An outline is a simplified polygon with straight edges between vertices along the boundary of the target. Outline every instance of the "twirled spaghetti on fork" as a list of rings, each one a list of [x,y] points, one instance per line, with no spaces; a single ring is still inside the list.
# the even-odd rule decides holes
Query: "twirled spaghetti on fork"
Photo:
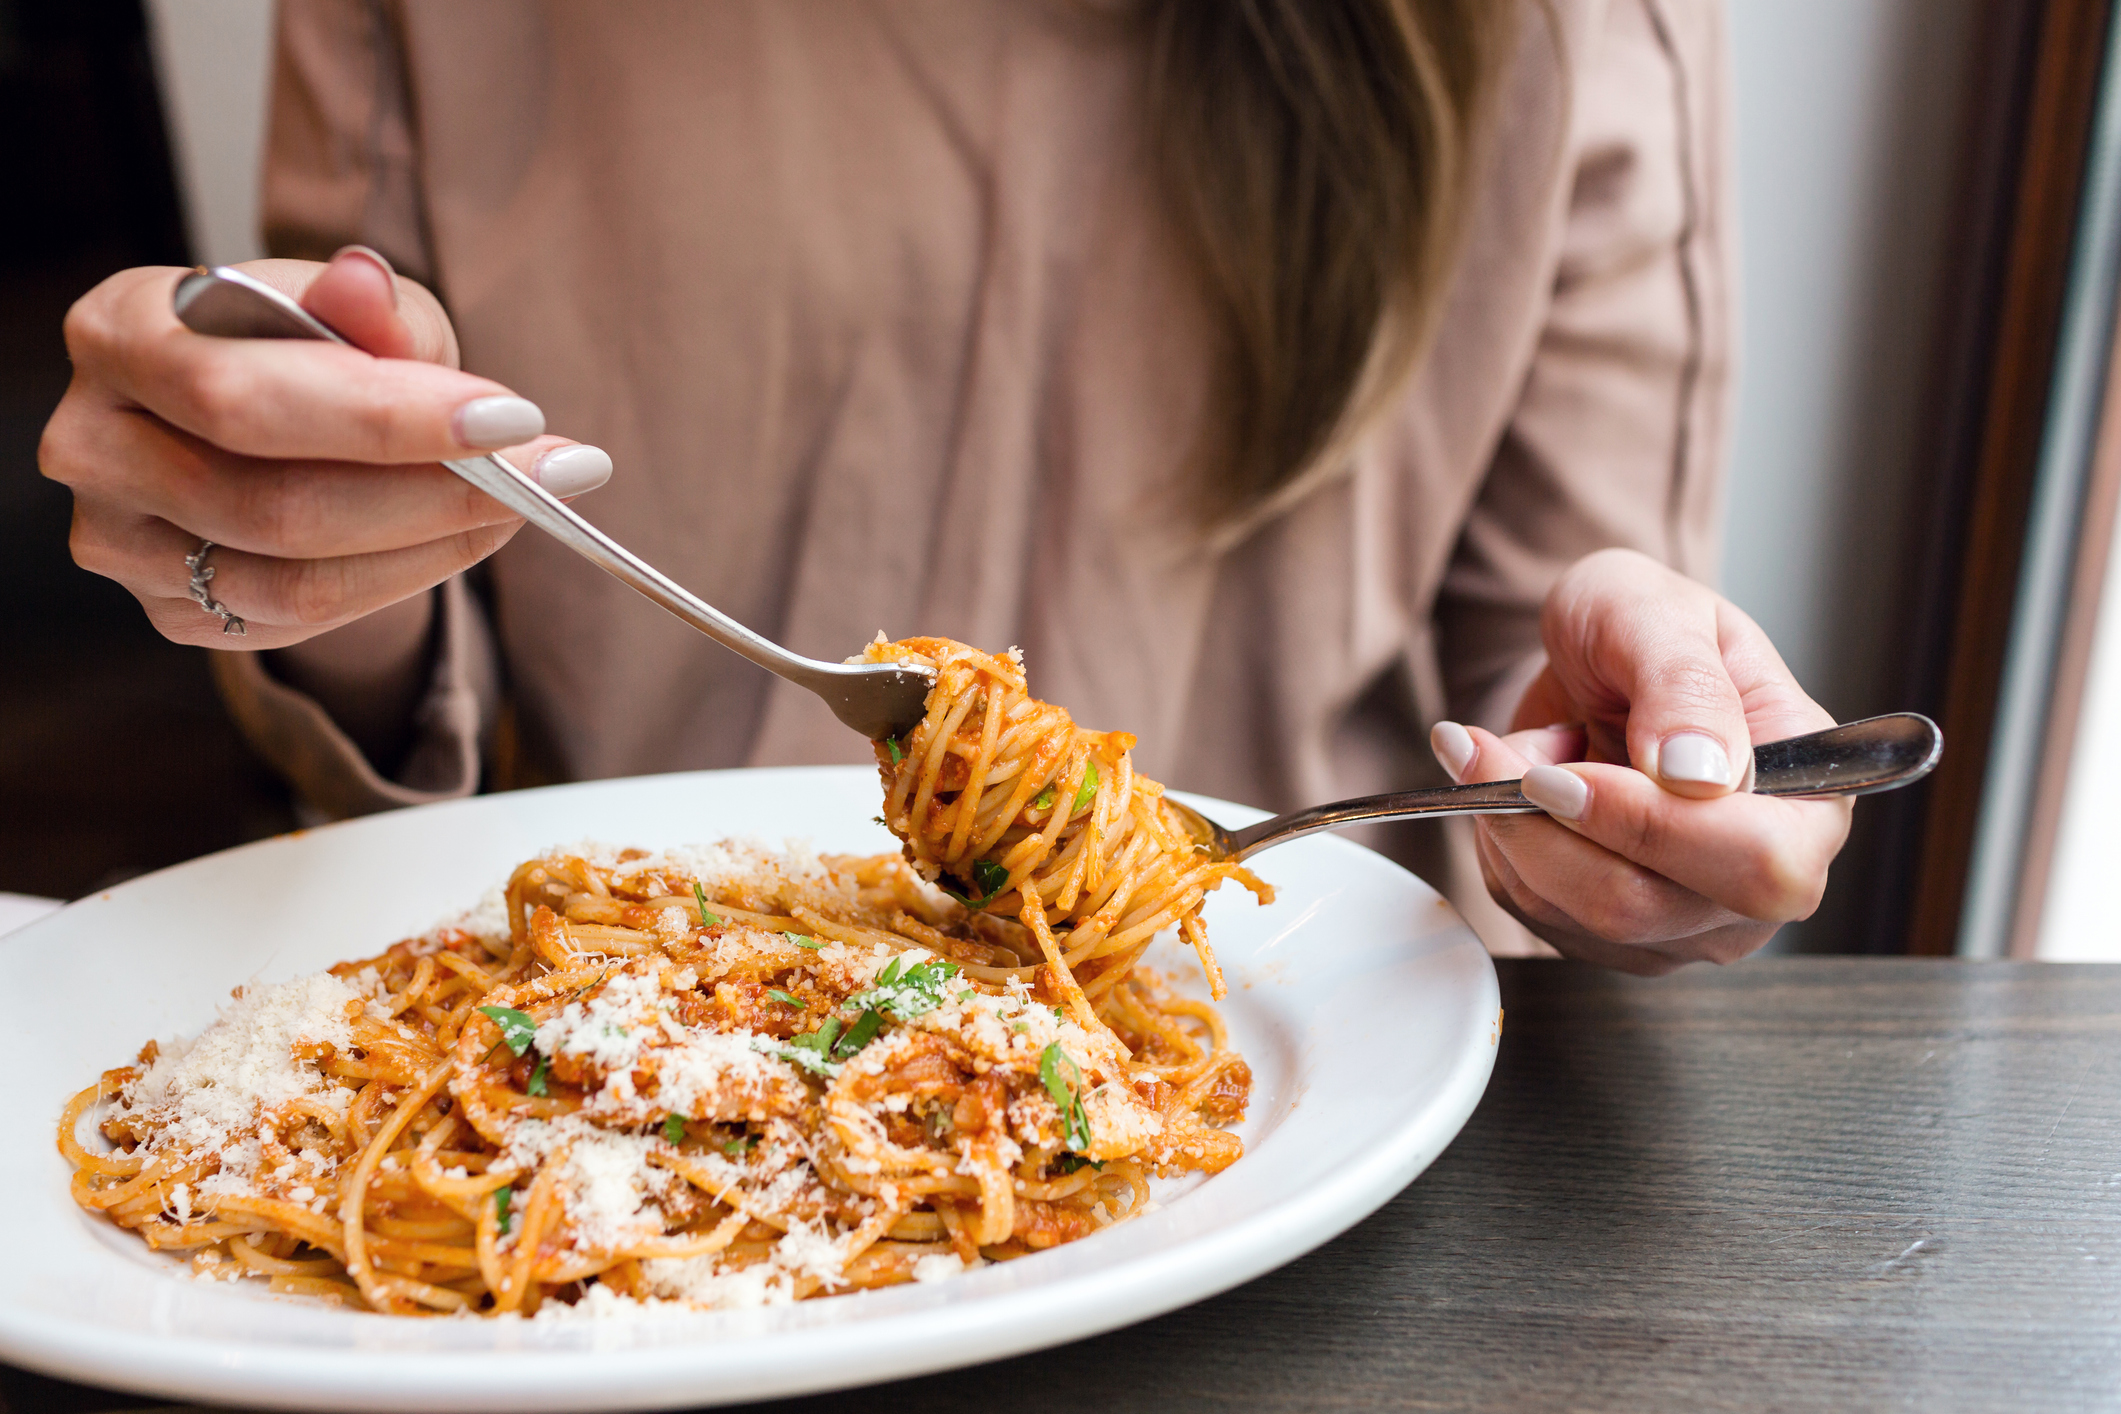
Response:
[[[524,862],[482,910],[383,953],[273,987],[247,990],[196,1040],[148,1047],[72,1099],[58,1130],[77,1200],[210,1275],[266,1277],[274,1288],[404,1314],[602,1310],[633,1298],[726,1307],[937,1277],[1079,1238],[1141,1211],[1153,1173],[1216,1172],[1235,1160],[1251,1076],[1215,1012],[1135,965],[1155,932],[1176,926],[1221,986],[1198,914],[1202,892],[1238,872],[1190,858],[1159,812],[1160,789],[1131,773],[1124,734],[1086,733],[1024,694],[1020,666],[933,639],[871,649],[925,656],[942,670],[926,722],[885,756],[890,818],[910,857],[825,857],[735,844],[652,853],[582,845]],[[81,1142],[90,1119],[110,1147]]]
[[[1065,992],[1077,1021],[1092,1026],[1100,997],[1127,977],[1158,931],[1174,926],[1195,951],[1218,1001],[1227,991],[1199,914],[1206,892],[1236,879],[1269,903],[1273,892],[1243,866],[1207,860],[1163,802],[1163,787],[1131,769],[1132,734],[1079,729],[1064,709],[1031,697],[1019,655],[995,656],[944,638],[872,643],[867,660],[924,664],[938,674],[923,721],[904,737],[876,745],[886,787],[886,820],[923,876],[960,892],[970,908],[1020,919]]]

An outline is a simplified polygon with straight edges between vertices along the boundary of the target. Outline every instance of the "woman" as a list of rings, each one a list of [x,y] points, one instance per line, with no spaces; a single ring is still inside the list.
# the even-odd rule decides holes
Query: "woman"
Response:
[[[1415,859],[1505,948],[1510,926],[1469,881],[1562,952],[1641,972],[1742,955],[1816,905],[1849,808],[1745,795],[1751,744],[1826,725],[1755,625],[1705,587],[1729,394],[1729,244],[1719,14],[1708,0],[1149,0],[1120,8],[1052,3],[376,6],[357,0],[287,0],[281,15],[265,205],[274,279],[368,352],[199,338],[172,320],[169,270],[124,271],[85,297],[67,323],[78,376],[45,436],[44,470],[76,491],[76,558],[132,588],[166,635],[219,649],[216,671],[243,727],[320,809],[339,815],[538,778],[861,758],[866,749],[808,697],[710,645],[456,482],[434,459],[495,447],[569,496],[617,537],[736,617],[803,653],[844,657],[879,629],[1025,648],[1037,690],[1091,724],[1137,731],[1142,769],[1174,784],[1278,807],[1438,780],[1418,741],[1459,781],[1523,776],[1546,816],[1485,820]],[[217,616],[188,596],[206,566]]]

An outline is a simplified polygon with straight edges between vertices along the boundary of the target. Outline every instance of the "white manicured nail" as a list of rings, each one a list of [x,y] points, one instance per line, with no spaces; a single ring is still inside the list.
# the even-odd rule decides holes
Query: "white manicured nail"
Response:
[[[389,261],[379,252],[365,245],[354,244],[341,247],[332,257],[333,264],[347,257],[363,259],[377,268],[384,277],[393,309],[397,307],[398,300],[395,273]]]
[[[614,467],[609,455],[595,446],[578,444],[555,449],[539,459],[533,468],[537,481],[556,497],[569,498],[600,487],[610,479]]]
[[[457,409],[453,422],[453,432],[460,444],[469,447],[491,450],[522,444],[542,434],[546,425],[543,413],[533,402],[515,396],[491,396],[470,401]]]
[[[1527,800],[1554,817],[1572,821],[1581,819],[1589,803],[1588,785],[1580,776],[1561,767],[1548,765],[1536,765],[1525,771],[1520,788]]]
[[[1447,720],[1437,722],[1432,729],[1430,741],[1432,752],[1454,782],[1462,782],[1464,774],[1476,754],[1476,746],[1468,731],[1460,724]]]
[[[1658,768],[1660,777],[1665,780],[1728,786],[1731,782],[1732,771],[1729,759],[1721,743],[1709,736],[1698,733],[1681,733],[1666,739],[1660,750]]]

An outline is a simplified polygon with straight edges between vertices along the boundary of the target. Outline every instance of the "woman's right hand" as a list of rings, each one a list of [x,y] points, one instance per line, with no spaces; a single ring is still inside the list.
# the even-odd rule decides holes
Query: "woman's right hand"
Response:
[[[522,521],[437,463],[496,449],[563,498],[601,486],[612,466],[603,451],[543,434],[541,410],[497,383],[457,370],[457,342],[447,317],[427,290],[393,275],[380,257],[355,246],[327,264],[270,259],[238,267],[289,294],[355,344],[218,338],[190,332],[175,317],[171,298],[182,269],[138,267],[112,276],[73,305],[64,327],[75,376],[41,439],[40,469],[74,492],[71,550],[78,564],[126,586],[166,638],[189,644],[269,650],[295,644],[420,594],[492,553],[519,529]],[[221,620],[190,599],[186,556],[213,541],[211,594],[247,624],[243,639],[224,638]]]

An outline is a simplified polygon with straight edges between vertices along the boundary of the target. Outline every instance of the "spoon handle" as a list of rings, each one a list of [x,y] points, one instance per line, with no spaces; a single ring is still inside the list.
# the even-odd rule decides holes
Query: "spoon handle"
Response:
[[[1930,772],[1942,753],[1942,734],[1931,720],[1918,714],[1904,713],[1870,718],[1810,734],[1755,746],[1753,793],[1789,798],[1817,798],[1874,793],[1909,784]],[[1295,811],[1228,833],[1218,842],[1226,856],[1237,860],[1287,840],[1356,823],[1442,815],[1541,813],[1520,793],[1520,781],[1508,780],[1363,797]]]

